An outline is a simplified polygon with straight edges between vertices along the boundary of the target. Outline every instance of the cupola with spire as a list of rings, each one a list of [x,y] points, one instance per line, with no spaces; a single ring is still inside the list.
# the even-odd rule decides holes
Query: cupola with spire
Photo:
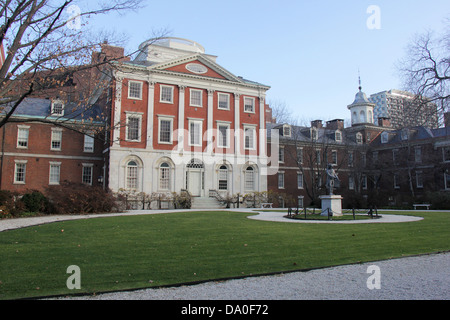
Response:
[[[359,76],[359,92],[356,94],[354,102],[347,107],[351,112],[351,121],[352,125],[367,124],[374,124],[373,115],[373,111],[375,104],[370,102],[365,94],[362,90],[361,82],[361,78]]]

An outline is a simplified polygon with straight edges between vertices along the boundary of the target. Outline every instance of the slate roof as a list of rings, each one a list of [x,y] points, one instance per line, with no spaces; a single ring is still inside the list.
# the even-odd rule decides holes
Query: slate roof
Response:
[[[56,119],[63,121],[80,121],[95,120],[95,122],[101,122],[105,117],[100,106],[96,104],[92,106],[79,106],[73,103],[66,104],[64,108],[65,112],[63,116],[51,116],[51,107],[52,101],[48,99],[34,98],[25,98],[15,111],[13,117],[23,117],[37,119]],[[0,105],[0,117],[5,116],[12,106],[12,103]]]

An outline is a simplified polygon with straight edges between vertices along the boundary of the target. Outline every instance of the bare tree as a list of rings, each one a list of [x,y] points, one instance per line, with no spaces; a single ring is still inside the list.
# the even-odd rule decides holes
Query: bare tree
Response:
[[[102,34],[98,35],[89,34],[86,22],[93,16],[115,12],[124,12],[140,8],[142,0],[116,0],[104,2],[98,1],[64,0],[2,0],[0,12],[0,44],[5,48],[5,58],[0,67],[0,127],[9,122],[20,104],[28,97],[41,97],[45,94],[64,100],[72,100],[71,110],[65,110],[64,119],[69,120],[78,116],[96,103],[111,82],[113,61],[121,61],[129,59],[124,53],[118,55],[96,54],[105,43],[114,44],[116,40]],[[74,88],[77,82],[76,95],[67,88]],[[49,121],[58,121],[61,119],[45,119]]]
[[[412,92],[416,95],[416,112],[420,113],[428,109],[424,107],[430,103],[435,103],[440,114],[449,111],[450,95],[450,30],[450,19],[447,19],[445,25],[446,31],[441,34],[437,34],[434,32],[427,32],[417,36],[409,45],[406,57],[400,63],[398,68],[404,83],[405,89]]]

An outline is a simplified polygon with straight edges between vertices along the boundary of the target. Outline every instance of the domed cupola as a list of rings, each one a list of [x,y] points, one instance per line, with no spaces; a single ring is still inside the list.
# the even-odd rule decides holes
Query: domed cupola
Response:
[[[352,125],[356,125],[365,123],[374,124],[373,115],[373,111],[375,104],[370,102],[365,94],[362,90],[361,84],[361,80],[359,78],[359,92],[355,95],[355,99],[353,103],[347,106],[351,113],[351,121]]]

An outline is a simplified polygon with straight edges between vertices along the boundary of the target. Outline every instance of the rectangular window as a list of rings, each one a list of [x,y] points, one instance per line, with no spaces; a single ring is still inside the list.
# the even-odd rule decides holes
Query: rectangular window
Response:
[[[221,124],[219,124],[218,127],[218,147],[227,148],[229,147],[229,125]]]
[[[62,116],[64,113],[64,104],[63,102],[59,100],[54,100],[56,101],[52,101],[51,108],[51,114],[55,116]]]
[[[82,171],[82,183],[89,185],[92,185],[93,179],[93,164],[83,164]]]
[[[415,162],[417,163],[421,163],[422,161],[422,151],[421,147],[416,147],[415,150]]]
[[[218,93],[218,107],[219,109],[228,110],[230,109],[230,94]]]
[[[298,196],[298,200],[297,205],[298,208],[303,208],[304,206],[304,197],[302,196]]]
[[[349,152],[348,155],[348,167],[353,167],[354,161],[353,152]]]
[[[349,190],[354,190],[355,188],[355,183],[354,178],[353,176],[349,176],[349,182],[348,180]]]
[[[190,121],[189,126],[190,143],[188,144],[191,146],[202,146],[202,122],[200,121]]]
[[[84,152],[88,152],[90,153],[94,152],[94,139],[91,135],[85,134],[84,137]]]
[[[444,186],[445,190],[450,190],[450,174],[446,173],[444,173]]]
[[[445,147],[441,150],[443,150],[443,161],[446,162],[450,162],[450,147]]]
[[[25,149],[28,148],[29,134],[29,127],[27,126],[18,126],[18,130],[17,147]]]
[[[284,147],[280,147],[279,150],[279,161],[280,163],[284,163],[285,157]]]
[[[228,190],[228,171],[226,168],[222,169],[223,168],[219,169],[219,190]]]
[[[301,173],[297,173],[297,181],[298,189],[303,189],[303,174]]]
[[[256,146],[256,137],[255,128],[251,128],[247,127],[248,128],[244,128],[245,144],[245,149],[250,150],[254,150]]]
[[[139,114],[127,114],[126,136],[126,141],[132,141],[139,142],[140,140],[141,134],[141,130],[142,116]]]
[[[58,185],[60,182],[60,173],[61,163],[51,162],[50,163],[49,184],[52,185]]]
[[[278,188],[280,189],[284,189],[284,172],[279,172],[278,175]]]
[[[416,172],[416,184],[417,188],[423,188],[423,176],[422,172]]]
[[[56,129],[52,129],[51,138],[51,150],[59,151],[61,150],[62,140],[62,130],[58,128]]]
[[[138,166],[136,165],[128,165],[127,168],[126,183],[128,191],[129,190],[137,190],[138,188]]]
[[[190,106],[201,107],[202,107],[202,97],[203,93],[201,90],[191,89],[190,92]]]
[[[366,175],[362,175],[362,189],[365,190],[368,188],[368,182],[367,177]]]
[[[303,164],[303,148],[297,148],[297,163],[299,164]]]
[[[394,188],[397,189],[401,188],[400,187],[399,174],[395,173],[393,177],[394,184]]]
[[[170,168],[168,167],[164,167],[160,168],[160,189],[163,190],[169,190],[170,188]]]
[[[337,165],[338,163],[338,158],[337,151],[333,150],[331,156],[332,154],[332,164]]]
[[[171,86],[160,85],[160,102],[167,103],[173,103],[173,89],[175,89]]]
[[[172,121],[174,120],[170,119],[160,118],[159,121],[159,143],[164,143],[171,144],[172,142]]]
[[[15,167],[14,180],[14,184],[25,184],[26,170],[26,165],[27,161],[24,161],[19,160],[15,161]]]
[[[316,164],[321,164],[321,152],[320,150],[316,150],[315,154],[316,160]]]
[[[141,82],[133,81],[129,81],[128,84],[128,98],[131,99],[137,99],[141,100],[142,98],[142,93],[143,83]]]
[[[255,99],[253,98],[248,97],[244,97],[244,111],[247,112],[251,112],[251,113],[255,112]]]
[[[248,170],[248,168],[245,172],[245,190],[248,191],[253,191],[254,189],[254,181],[255,177],[254,176],[254,172],[252,168],[252,170]]]

